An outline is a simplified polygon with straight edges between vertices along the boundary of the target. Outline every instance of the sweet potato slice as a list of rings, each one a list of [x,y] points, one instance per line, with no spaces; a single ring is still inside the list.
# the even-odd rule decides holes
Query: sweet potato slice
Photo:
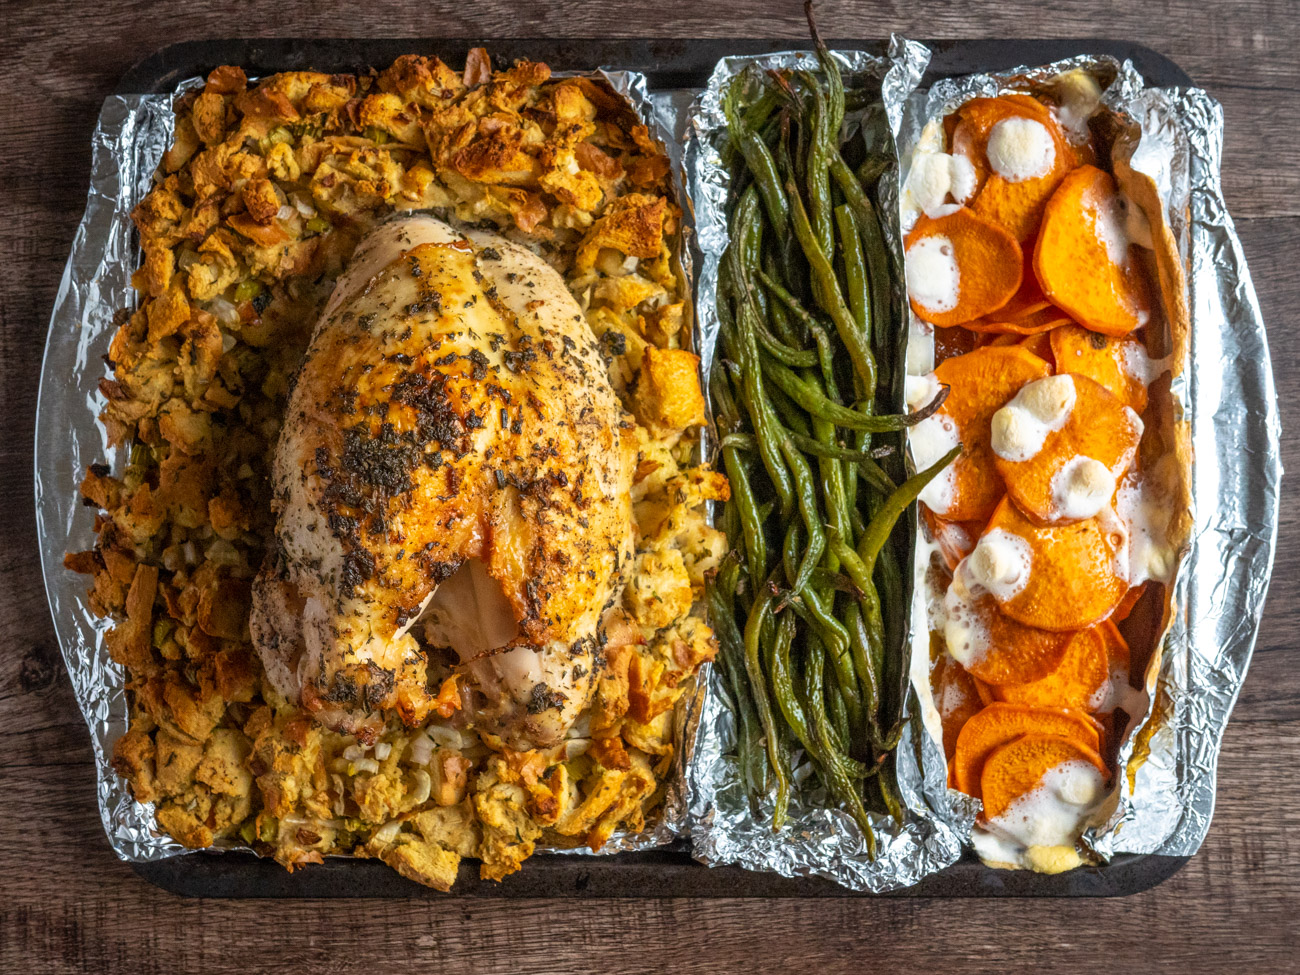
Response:
[[[1167,208],[1155,180],[1149,174],[1132,168],[1132,160],[1141,139],[1140,126],[1128,126],[1116,139],[1110,150],[1116,181],[1132,204],[1137,206],[1145,218],[1150,229],[1160,293],[1172,345],[1170,356],[1173,375],[1178,376],[1188,359],[1191,323],[1183,261],[1169,223]]]
[[[996,702],[987,706],[968,720],[959,733],[952,763],[953,778],[959,790],[969,795],[980,796],[980,776],[987,758],[996,748],[1025,734],[1052,734],[1071,740],[1094,752],[1100,751],[1101,739],[1098,724],[1086,714],[1066,709],[1025,707],[1021,705]]]
[[[1138,416],[1098,382],[1084,375],[1058,374],[1040,384],[1029,384],[992,418],[992,444],[996,467],[1016,505],[1033,520],[1043,525],[1062,525],[1094,517],[1112,503],[1119,481],[1134,461],[1143,426]],[[1041,430],[1039,395],[1048,384],[1072,388],[1073,405],[1057,428],[1048,430],[1040,445],[1034,450],[1035,432]]]
[[[955,751],[958,735],[968,720],[981,710],[984,705],[974,680],[958,663],[945,653],[938,656],[931,668],[930,678],[933,700],[941,719],[945,755],[950,761]]]
[[[1045,122],[1030,122],[1042,126],[1051,145],[1052,160],[1046,171],[1040,175],[1018,180],[1006,178],[997,171],[996,164],[990,159],[988,177],[971,204],[973,211],[1000,225],[1019,241],[1026,241],[1038,230],[1048,201],[1066,176],[1076,164],[1076,158],[1053,120]]]
[[[1028,94],[1013,93],[995,97],[980,97],[969,100],[944,120],[951,153],[965,155],[976,172],[976,194],[982,189],[989,175],[986,146],[989,135],[995,125],[1004,119],[1012,117],[1031,119],[1042,122],[1051,121],[1050,113],[1046,106]]]
[[[1004,316],[1001,311],[968,323],[964,327],[976,333],[995,333],[1025,335],[1033,335],[1049,331],[1061,325],[1071,323],[1071,319],[1060,309],[1045,300],[1035,305],[1027,306],[1018,317]]]
[[[944,360],[965,354],[977,347],[978,336],[973,332],[967,330],[963,327],[952,327],[950,328],[937,328],[933,330],[934,350],[934,361],[936,366]]]
[[[1067,632],[1054,632],[1025,625],[1009,617],[999,609],[996,599],[985,590],[966,591],[959,581],[951,587],[946,601],[950,619],[960,620],[955,632],[963,634],[964,646],[947,648],[974,677],[992,686],[1032,683],[1044,678],[1058,669],[1075,635]]]
[[[1117,574],[1117,556],[1125,542],[1122,532],[1110,525],[1108,510],[1097,518],[1056,527],[1040,527],[1028,520],[1010,498],[1005,498],[990,519],[988,531],[1000,529],[1024,539],[1031,552],[1031,566],[1026,583],[1015,595],[998,601],[1005,614],[1027,625],[1054,631],[1071,631],[1086,628],[1108,617],[1128,589],[1127,581]]]
[[[1095,627],[1080,631],[1070,638],[1067,648],[1055,670],[1042,679],[1027,683],[1002,685],[994,688],[996,699],[1010,703],[1036,707],[1063,707],[1096,712],[1108,698],[1107,689],[1111,675],[1106,628],[1107,621]]]
[[[1024,348],[1043,359],[1055,370],[1055,360],[1050,338],[1051,332],[1039,332],[1022,337],[1016,344],[1020,347]]]
[[[1034,256],[1035,273],[1048,298],[1086,328],[1109,335],[1124,336],[1147,322],[1150,316],[1151,298],[1148,283],[1127,239],[1121,205],[1113,177],[1094,166],[1082,166],[1067,174],[1046,205]]]
[[[977,539],[984,527],[983,523],[977,521],[963,522],[954,522],[943,519],[934,514],[928,507],[922,506],[922,516],[929,534],[939,549],[950,572],[974,547]]]
[[[1117,338],[1090,331],[1070,322],[1053,330],[1051,334],[1052,353],[1060,372],[1088,376],[1104,386],[1124,404],[1140,415],[1144,411],[1148,398],[1147,383],[1151,370],[1151,361],[1142,342],[1131,336]]]
[[[1104,762],[1094,749],[1089,749],[1073,739],[1051,734],[1026,734],[995,749],[985,761],[980,778],[980,786],[985,818],[993,819],[1003,814],[1015,800],[1039,787],[1048,771],[1069,762],[1083,762],[1094,766],[1105,781],[1109,776]]]
[[[983,333],[983,339],[979,347],[1009,347],[1014,346],[1023,348],[1047,362],[1049,367],[1053,367],[1054,360],[1048,332],[1023,335],[1012,333]]]
[[[1110,619],[1117,624],[1127,619],[1134,607],[1143,596],[1148,585],[1147,581],[1129,589],[1111,615]]]
[[[1017,241],[1002,228],[978,216],[968,208],[962,207],[937,219],[922,215],[906,239],[906,274],[910,303],[918,317],[940,327],[954,326],[988,314],[1004,306],[1020,287],[1023,268],[1023,254]]]
[[[933,512],[950,521],[986,521],[1004,491],[990,450],[992,415],[1025,384],[1048,375],[1050,370],[1045,362],[1025,350],[1013,347],[977,349],[963,355],[947,359],[938,365],[934,374],[938,382],[950,386],[949,396],[936,416],[954,423],[963,451],[952,466],[952,487],[945,509]]]
[[[1047,201],[1066,174],[1076,165],[1077,157],[1047,107],[1029,95],[1013,94],[996,97],[972,99],[960,108],[950,138],[951,152],[966,156],[971,162],[977,177],[972,209],[1008,230],[1018,241],[1027,241],[1037,230]],[[1042,164],[1030,171],[1022,170],[1032,156]],[[1029,157],[1024,152],[1032,147]]]

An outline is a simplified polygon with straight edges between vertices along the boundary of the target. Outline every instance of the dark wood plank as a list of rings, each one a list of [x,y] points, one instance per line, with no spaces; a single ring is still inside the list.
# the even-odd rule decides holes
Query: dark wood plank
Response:
[[[1257,655],[1225,742],[1218,807],[1206,845],[1180,874],[1153,891],[1127,899],[1091,902],[630,900],[582,903],[467,901],[200,902],[177,899],[145,884],[109,852],[98,820],[89,745],[50,627],[36,555],[30,465],[36,384],[47,316],[86,192],[90,134],[100,101],[129,64],[169,41],[238,35],[465,36],[805,36],[798,4],[766,0],[626,4],[485,2],[455,5],[385,0],[360,7],[331,0],[281,0],[231,12],[228,5],[139,0],[104,5],[7,2],[0,9],[0,160],[4,219],[0,221],[0,413],[10,421],[0,460],[0,710],[6,732],[0,747],[0,972],[100,973],[407,970],[415,972],[823,970],[1005,972],[1041,965],[1070,972],[1134,969],[1295,971],[1300,901],[1300,678],[1291,653],[1300,615],[1300,522],[1287,483],[1275,577]],[[1300,280],[1293,267],[1300,248],[1300,73],[1295,62],[1300,23],[1293,0],[1244,0],[1227,6],[1183,0],[1131,5],[1020,0],[982,6],[890,0],[878,4],[820,3],[822,28],[830,35],[990,36],[1134,38],[1173,58],[1224,104],[1227,119],[1224,181],[1268,320],[1284,423],[1283,458],[1295,470],[1300,454],[1289,405],[1300,395]]]

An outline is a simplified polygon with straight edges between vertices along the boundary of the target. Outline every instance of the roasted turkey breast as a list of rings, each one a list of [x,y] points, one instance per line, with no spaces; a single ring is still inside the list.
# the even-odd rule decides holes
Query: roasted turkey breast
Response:
[[[273,466],[278,541],[254,585],[252,635],[273,684],[329,724],[364,736],[393,708],[411,725],[424,722],[433,703],[425,651],[410,630],[419,621],[430,644],[456,652],[465,717],[519,749],[557,743],[589,699],[607,612],[617,604],[633,551],[630,487],[636,455],[632,426],[611,386],[597,340],[560,276],[536,254],[491,232],[455,229],[429,215],[392,219],[363,240],[321,316],[292,391]]]

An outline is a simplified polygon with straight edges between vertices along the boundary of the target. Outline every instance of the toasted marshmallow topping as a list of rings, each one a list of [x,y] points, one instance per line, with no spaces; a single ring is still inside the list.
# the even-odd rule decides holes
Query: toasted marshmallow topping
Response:
[[[1084,143],[1090,136],[1088,122],[1100,106],[1101,90],[1096,80],[1087,72],[1081,69],[1075,69],[1057,77],[1054,87],[1059,103],[1053,114],[1073,143]]]
[[[952,418],[941,413],[936,413],[912,427],[909,432],[908,440],[916,470],[922,470],[931,466],[960,443],[958,430]],[[921,491],[918,498],[936,514],[942,516],[948,511],[954,501],[955,479],[954,461]]]
[[[932,218],[942,215],[942,209],[949,203],[949,198],[957,204],[965,203],[974,193],[977,181],[974,168],[969,159],[962,155],[952,155],[941,152],[928,152],[915,155],[908,175],[905,189],[910,198],[910,202]]]
[[[1129,580],[1131,585],[1138,585],[1149,579],[1167,584],[1171,582],[1177,560],[1177,551],[1168,541],[1172,506],[1167,498],[1161,497],[1144,478],[1135,480],[1127,479],[1116,494],[1116,514],[1126,536]]]
[[[997,122],[991,130],[987,144],[987,157],[992,170],[1009,182],[1018,182],[1044,176],[1050,172],[1055,164],[1056,150],[1051,135],[1042,123],[1033,119],[1010,117]]]
[[[1005,602],[1021,592],[1027,584],[1032,566],[1032,551],[1027,541],[1015,534],[997,527],[982,536],[969,556],[964,560],[970,581],[988,591],[1000,602]]]
[[[1089,762],[1075,760],[1062,763],[1048,770],[1037,787],[1014,801],[1001,815],[990,821],[990,825],[1027,847],[1072,845],[1090,812],[1105,795],[1105,783],[1101,772]]]
[[[960,271],[955,258],[955,251],[950,240],[942,236],[929,236],[918,240],[906,250],[905,271],[909,297],[927,311],[934,313],[950,311],[957,306],[960,286]]]
[[[973,607],[969,573],[963,571],[965,560],[955,573],[943,600],[944,615],[943,624],[944,639],[949,654],[966,669],[981,662],[991,647],[991,637],[986,624]]]
[[[996,455],[1008,461],[1021,462],[1031,459],[1041,450],[1048,433],[1062,428],[1068,420],[1076,399],[1076,393],[1073,377],[1068,374],[1059,374],[1034,381],[1023,387],[1010,402],[993,415],[991,446]]]
[[[1094,517],[1110,502],[1116,491],[1116,477],[1102,462],[1085,456],[1075,456],[1062,465],[1052,478],[1052,490],[1055,507],[1063,518],[1081,520]]]

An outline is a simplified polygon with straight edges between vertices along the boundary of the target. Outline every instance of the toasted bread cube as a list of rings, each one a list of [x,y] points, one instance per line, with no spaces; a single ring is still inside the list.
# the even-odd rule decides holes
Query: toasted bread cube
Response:
[[[705,403],[698,376],[699,357],[683,349],[659,349],[652,346],[645,349],[637,391],[640,419],[648,424],[673,430],[682,430],[706,423]]]

